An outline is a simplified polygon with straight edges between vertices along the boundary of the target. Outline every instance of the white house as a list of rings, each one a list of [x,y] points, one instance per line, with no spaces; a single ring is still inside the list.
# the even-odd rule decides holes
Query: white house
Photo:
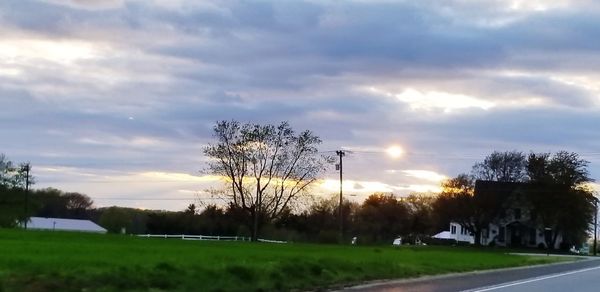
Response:
[[[501,205],[500,211],[496,218],[482,232],[480,243],[484,245],[494,244],[498,246],[515,247],[536,247],[545,246],[545,241],[546,233],[554,234],[552,230],[548,230],[538,223],[535,212],[526,199],[527,185],[522,183],[483,181],[477,181],[475,188],[475,196],[496,196]],[[434,238],[445,239],[450,239],[474,243],[474,236],[468,232],[466,228],[455,222],[451,222],[449,231],[442,232],[433,236]],[[558,233],[554,248],[558,248],[562,240],[562,234]]]
[[[54,218],[30,217],[27,225],[27,229],[40,230],[47,230],[68,231],[83,232],[102,233],[106,233],[107,230],[89,220],[70,219]],[[22,223],[21,227],[25,227]]]

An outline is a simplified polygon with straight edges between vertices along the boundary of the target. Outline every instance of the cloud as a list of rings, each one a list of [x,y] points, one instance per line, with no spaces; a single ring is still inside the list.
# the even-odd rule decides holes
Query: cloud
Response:
[[[195,173],[204,168],[203,146],[212,141],[211,130],[215,120],[228,119],[266,123],[289,120],[296,129],[311,129],[323,138],[322,150],[355,149],[344,161],[350,190],[365,194],[374,191],[406,192],[436,188],[435,179],[470,170],[472,164],[494,150],[546,151],[563,149],[580,152],[592,161],[592,176],[600,173],[595,152],[600,145],[595,127],[600,121],[599,41],[591,36],[600,34],[600,9],[587,0],[535,1],[307,1],[107,1],[25,0],[0,2],[0,86],[2,151],[14,160],[55,169],[72,168],[94,175],[133,173]],[[176,190],[194,190],[193,185],[167,185],[155,189],[123,182],[118,189],[106,188],[101,190],[92,185],[44,172],[39,180],[93,194],[126,192],[123,197],[165,194],[181,196]],[[399,160],[390,160],[381,150],[397,142],[407,153]],[[322,178],[334,182],[338,174],[329,170]],[[388,169],[409,171],[392,173]]]
[[[447,179],[447,176],[437,173],[433,171],[423,170],[403,170],[402,172],[406,175],[410,177],[412,177],[440,184],[443,180]]]
[[[428,92],[421,92],[411,88],[406,89],[397,94],[383,91],[374,87],[368,89],[375,94],[393,97],[399,101],[409,104],[411,109],[416,110],[423,110],[442,109],[444,112],[449,113],[456,110],[472,108],[477,108],[487,110],[497,105],[493,103],[473,97],[460,94],[454,94],[443,92],[432,91]]]
[[[62,5],[73,8],[82,9],[92,10],[105,9],[114,9],[118,8],[123,7],[125,1],[121,0],[41,0],[44,2],[50,3],[58,5]]]

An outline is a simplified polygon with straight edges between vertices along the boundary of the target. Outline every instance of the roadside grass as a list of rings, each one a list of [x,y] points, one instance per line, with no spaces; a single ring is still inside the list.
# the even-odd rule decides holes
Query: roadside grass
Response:
[[[458,272],[550,263],[567,259],[542,256],[519,256],[481,249],[450,247],[372,247],[301,244],[274,244],[239,242],[219,242],[152,239],[128,236],[13,230],[0,230],[0,291],[120,291],[124,290],[147,291],[175,290],[180,291],[269,291],[306,290],[359,283],[372,280],[404,278]]]

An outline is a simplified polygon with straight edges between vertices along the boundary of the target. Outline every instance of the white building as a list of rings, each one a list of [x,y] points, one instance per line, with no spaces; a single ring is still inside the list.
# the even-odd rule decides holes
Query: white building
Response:
[[[453,240],[463,242],[468,242],[472,244],[474,243],[474,237],[470,235],[467,229],[463,227],[459,224],[455,222],[450,222],[450,230],[441,232],[433,236],[433,238],[440,239]]]
[[[89,220],[69,219],[53,218],[31,217],[30,218],[27,225],[27,229],[38,230],[47,230],[68,231],[83,232],[102,233],[106,233],[107,230]],[[25,227],[22,223],[21,227]]]
[[[501,207],[497,216],[482,232],[480,242],[481,245],[488,245],[493,244],[498,246],[515,247],[545,247],[546,243],[545,239],[547,231],[551,235],[555,235],[552,230],[547,230],[538,223],[536,213],[526,199],[527,184],[518,183],[483,181],[477,181],[475,188],[475,196],[496,196],[497,201]],[[474,237],[466,228],[455,222],[451,222],[449,231],[442,232],[433,236],[433,238],[454,240],[474,243]],[[558,233],[554,248],[559,248],[562,238],[562,234]]]

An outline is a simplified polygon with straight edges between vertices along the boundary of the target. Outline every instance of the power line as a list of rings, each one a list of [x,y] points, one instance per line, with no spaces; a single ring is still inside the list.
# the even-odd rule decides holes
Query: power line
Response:
[[[220,198],[105,198],[91,197],[92,200],[105,200],[126,201],[180,201],[199,200],[223,200]]]

